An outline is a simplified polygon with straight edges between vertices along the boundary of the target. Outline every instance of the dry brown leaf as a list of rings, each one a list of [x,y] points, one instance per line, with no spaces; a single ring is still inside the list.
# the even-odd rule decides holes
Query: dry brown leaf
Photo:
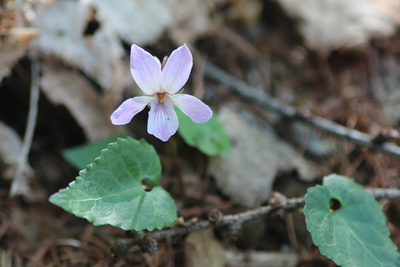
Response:
[[[136,0],[121,0],[112,2],[108,0],[92,0],[90,4],[97,10],[96,17],[101,22],[107,23],[106,26],[112,31],[116,33],[126,42],[140,45],[154,43],[162,34],[166,30],[172,29],[181,26],[186,27],[191,33],[193,37],[201,33],[208,27],[209,21],[209,13],[216,2],[221,2],[221,0],[188,0],[184,1],[178,0],[154,0],[150,1]]]
[[[255,207],[269,199],[272,191],[272,185],[278,172],[286,171],[297,170],[301,179],[309,181],[316,177],[316,173],[309,163],[303,158],[288,144],[279,139],[271,132],[261,129],[254,125],[247,122],[236,112],[230,108],[224,107],[220,111],[218,116],[225,127],[234,144],[231,153],[225,158],[212,158],[210,164],[210,171],[215,177],[218,187],[233,200],[247,207]]]
[[[233,1],[231,0],[232,4],[232,6],[229,11],[228,15],[230,19],[239,20],[248,26],[251,26],[258,22],[263,12],[264,3],[262,1],[258,0],[239,0]]]
[[[101,97],[89,83],[79,74],[73,71],[59,65],[48,63],[43,63],[43,75],[41,79],[41,89],[52,102],[56,104],[61,104],[68,108],[68,109],[77,121],[79,125],[83,128],[86,135],[90,141],[92,141],[107,137],[119,131],[117,127],[111,124],[109,117],[112,111],[107,109]]]
[[[382,86],[385,90],[385,95],[386,93],[385,99],[382,106],[382,111],[386,116],[391,124],[388,125],[397,125],[397,122],[400,121],[400,89],[399,91],[400,83],[400,79],[399,75],[400,71],[400,62],[392,57],[383,59],[384,65],[384,69],[381,73],[379,79],[382,83]],[[383,125],[382,123],[379,124]]]
[[[129,73],[129,66],[121,61],[125,53],[120,42],[112,32],[105,30],[106,26],[102,26],[91,35],[84,35],[85,30],[93,13],[93,9],[82,1],[56,1],[45,10],[43,14],[38,14],[35,23],[41,30],[41,34],[35,43],[43,55],[56,56],[71,65],[79,68],[85,72],[88,76],[96,80],[102,87],[106,89],[123,87],[126,84],[133,83]]]
[[[130,44],[134,43],[140,45],[155,43],[162,34],[167,30],[173,29],[179,26],[187,29],[193,37],[202,32],[209,26],[209,4],[217,0],[190,0],[186,1],[174,0],[155,0],[151,1],[135,0],[121,0],[117,1],[101,0],[82,0],[78,1],[56,1],[37,16],[35,23],[42,31],[37,43],[40,50],[44,55],[51,55],[60,58],[71,65],[80,68],[90,77],[96,80],[104,89],[121,88],[132,85],[133,81],[130,76],[128,63],[121,60],[126,55],[120,39]],[[98,28],[92,28],[92,33],[85,34],[89,23],[95,21],[99,23]]]
[[[22,147],[22,141],[20,137],[16,131],[0,121],[0,161],[6,166],[1,170],[3,175],[7,179],[12,179],[15,173],[16,166],[19,160],[20,155]],[[38,195],[32,194],[30,186],[30,181],[34,176],[34,172],[31,166],[27,162],[23,171],[21,177],[20,181],[16,195],[22,195],[26,196],[32,200],[42,199],[42,196],[39,196],[42,192]]]
[[[19,158],[22,145],[22,141],[20,137],[16,131],[0,121],[0,160],[7,166],[3,170],[3,174],[7,179],[11,179],[14,173],[15,167],[17,163]],[[28,177],[32,177],[34,175],[33,170],[29,164],[26,164],[25,169],[23,172],[23,178],[21,184],[25,184],[24,188],[27,187],[28,181]]]
[[[391,36],[400,22],[400,1],[396,0],[301,0],[277,0],[290,15],[301,20],[299,29],[305,40],[307,46],[312,49],[327,51],[341,47],[350,47],[365,44],[371,37],[384,36]]]
[[[190,233],[188,237],[185,240],[184,247],[186,263],[186,266],[191,267],[221,267],[225,266],[225,261],[224,250],[220,244],[215,237],[212,228],[207,228],[209,229],[204,229]]]
[[[38,30],[31,28],[15,28],[9,30],[5,32],[1,39],[0,46],[0,81],[9,74],[14,64],[23,56],[24,56],[29,46],[30,42],[32,38],[38,35]]]

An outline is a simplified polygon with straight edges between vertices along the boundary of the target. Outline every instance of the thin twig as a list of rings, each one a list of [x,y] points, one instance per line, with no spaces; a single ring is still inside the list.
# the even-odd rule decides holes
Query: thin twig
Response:
[[[297,210],[305,205],[304,198],[294,198],[288,199],[284,196],[278,193],[274,193],[273,196],[269,202],[269,205],[233,215],[222,215],[222,213],[217,210],[213,211],[209,216],[209,220],[199,220],[189,225],[180,225],[158,231],[150,232],[137,232],[135,238],[125,239],[117,239],[116,241],[115,248],[116,252],[120,252],[127,251],[128,248],[134,245],[141,244],[143,240],[159,240],[176,236],[184,235],[194,231],[211,227],[221,227],[236,224],[240,224],[244,222],[271,214],[278,214],[283,211],[289,212]],[[369,193],[373,195],[377,200],[384,199],[400,199],[400,189],[386,188],[388,189],[377,188],[373,189],[364,189]]]
[[[373,188],[369,189],[365,189],[367,192],[373,194],[374,196],[377,200],[386,199],[391,199],[389,200],[396,199],[400,199],[400,191],[399,189],[389,188]]]
[[[373,139],[366,134],[356,130],[351,129],[321,117],[310,114],[307,110],[298,110],[291,106],[283,104],[277,99],[270,97],[258,90],[233,77],[211,63],[207,62],[205,70],[205,74],[211,78],[224,84],[229,87],[230,90],[255,103],[272,110],[288,118],[300,120],[314,128],[333,135],[340,138],[344,138],[353,143],[369,148],[371,151],[382,152],[397,158],[400,158],[400,147],[392,143],[385,142],[380,144],[373,141]]]
[[[25,132],[23,144],[21,150],[17,164],[13,182],[9,193],[10,199],[20,192],[18,192],[22,176],[27,162],[27,158],[30,150],[31,145],[36,123],[38,109],[39,93],[39,80],[40,62],[33,60],[31,68],[31,77],[30,100],[30,106],[29,110],[27,127]]]

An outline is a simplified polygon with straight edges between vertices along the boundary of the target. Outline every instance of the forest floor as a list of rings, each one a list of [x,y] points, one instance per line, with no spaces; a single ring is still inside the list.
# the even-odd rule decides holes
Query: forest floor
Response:
[[[263,144],[252,131],[272,133],[282,142],[289,145],[316,175],[303,175],[303,167],[292,163],[265,175],[272,178],[269,191],[279,192],[288,198],[303,197],[308,188],[322,182],[322,177],[335,172],[350,177],[365,187],[394,188],[400,187],[400,160],[390,155],[374,151],[327,133],[303,125],[295,119],[288,119],[230,90],[229,86],[213,79],[197,59],[205,59],[233,77],[286,104],[367,134],[372,138],[384,132],[390,142],[400,145],[396,130],[400,129],[400,30],[389,37],[374,37],[359,48],[318,51],[308,48],[296,27],[299,22],[290,18],[275,1],[267,1],[255,20],[247,24],[239,19],[230,19],[220,26],[218,31],[196,39],[191,46],[195,59],[195,65],[185,90],[201,98],[217,112],[228,111],[242,117],[251,130],[246,127],[227,131],[242,131],[251,144]],[[105,266],[185,266],[190,257],[197,258],[189,244],[216,243],[225,254],[227,266],[246,266],[232,264],[236,260],[231,252],[238,252],[244,258],[257,251],[281,265],[312,267],[336,266],[333,262],[321,254],[313,244],[301,209],[291,212],[273,214],[244,224],[242,238],[230,238],[224,231],[202,232],[202,236],[178,235],[158,240],[158,249],[153,252],[151,243],[125,247],[117,245],[120,240],[127,240],[136,236],[135,231],[126,231],[110,226],[94,226],[84,219],[79,218],[48,202],[48,196],[67,186],[80,172],[62,156],[64,150],[93,140],[76,115],[87,112],[57,102],[41,89],[36,125],[28,159],[31,169],[28,192],[20,196],[9,198],[13,168],[3,159],[0,164],[0,267],[22,266]],[[178,214],[187,222],[194,218],[205,219],[216,208],[224,214],[234,214],[267,204],[271,194],[251,205],[251,195],[245,204],[232,197],[233,193],[221,188],[220,173],[214,159],[187,145],[178,134],[165,143],[146,133],[147,110],[135,117],[126,130],[137,139],[144,138],[157,149],[163,167],[162,186],[172,195],[178,206]],[[100,87],[99,82],[77,69],[46,57],[33,59],[26,55],[17,61],[0,84],[0,122],[15,130],[22,141],[27,124],[33,62],[55,64],[79,75],[100,95],[107,95]],[[392,238],[397,247],[400,243],[400,200],[380,200]],[[163,56],[176,48],[169,36],[162,36],[158,42],[145,47],[153,54]],[[274,152],[266,146],[250,152],[237,152],[254,158],[265,157],[261,162],[288,160]],[[118,93],[122,100],[132,95],[131,91],[122,91]],[[235,134],[232,138],[233,148],[243,140]],[[249,185],[258,181],[250,175],[244,178]],[[117,106],[109,103],[103,106],[107,112]],[[220,8],[220,13],[227,13],[228,5]],[[212,263],[199,261],[197,267]],[[77,97],[67,93],[60,98]],[[217,248],[215,258],[221,257]],[[124,51],[129,55],[129,45]]]

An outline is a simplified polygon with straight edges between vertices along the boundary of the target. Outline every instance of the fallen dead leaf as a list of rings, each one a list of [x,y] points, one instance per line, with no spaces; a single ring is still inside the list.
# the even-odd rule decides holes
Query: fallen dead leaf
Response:
[[[233,200],[247,207],[255,207],[269,199],[272,191],[272,185],[278,172],[285,172],[297,169],[300,178],[307,181],[311,181],[316,177],[316,173],[309,163],[297,153],[295,149],[275,136],[272,132],[264,130],[244,120],[237,112],[232,109],[224,106],[219,112],[218,117],[225,126],[228,133],[234,144],[231,153],[225,158],[212,158],[210,164],[210,172],[215,177],[218,187]]]
[[[35,23],[41,31],[39,38],[33,44],[38,47],[42,54],[46,56],[54,56],[61,59],[71,65],[79,68],[85,72],[88,76],[94,79],[105,89],[123,87],[126,82],[130,83],[132,79],[129,74],[129,68],[123,64],[122,59],[125,53],[120,42],[116,37],[114,33],[107,30],[107,26],[103,25],[90,35],[85,35],[85,31],[90,19],[93,14],[93,10],[87,1],[56,1],[45,9],[42,14],[38,14]]]
[[[22,141],[20,137],[16,131],[0,121],[0,160],[5,164],[5,168],[2,169],[3,176],[7,179],[12,179],[14,174],[17,163],[18,162],[22,146]],[[34,176],[33,168],[27,163],[21,177],[19,190],[17,194],[21,194],[25,195],[30,193],[29,182],[30,178]]]
[[[22,141],[20,137],[16,131],[0,121],[0,160],[4,165],[1,171],[4,178],[10,180],[14,178],[16,167],[17,166],[22,148]],[[16,190],[15,195],[19,195],[24,197],[27,201],[34,202],[40,202],[46,199],[46,194],[42,188],[38,184],[34,178],[35,176],[34,170],[32,168],[28,163],[26,163],[22,172],[21,178],[20,178],[17,191]]]
[[[232,1],[232,6],[229,11],[228,14],[229,18],[234,20],[238,20],[242,22],[247,26],[251,26],[258,22],[263,12],[264,4],[262,1],[256,0],[230,0],[231,3]]]
[[[107,105],[103,103],[103,99],[87,81],[83,76],[73,71],[59,65],[48,62],[43,64],[43,75],[41,79],[41,89],[52,102],[56,104],[61,104],[67,107],[78,123],[83,129],[90,142],[107,137],[119,131],[119,128],[111,124],[109,117],[112,111],[107,109]]]
[[[1,60],[0,63],[0,81],[9,74],[11,70],[14,65],[21,57],[25,55],[30,43],[32,38],[38,35],[39,31],[33,28],[14,28],[8,30],[4,32],[0,42],[0,56]]]
[[[188,237],[185,239],[184,248],[186,262],[186,266],[191,267],[221,267],[225,266],[225,261],[224,250],[221,245],[215,237],[212,229],[208,228],[190,233]]]
[[[291,0],[277,0],[287,12],[291,16],[300,19],[300,24],[299,29],[305,40],[306,44],[309,48],[321,51],[327,51],[341,47],[352,47],[366,44],[371,37],[391,36],[400,22],[400,2],[397,0],[354,0],[350,1],[344,0],[307,0],[303,1]]]
[[[128,64],[121,59],[126,55],[121,39],[130,45],[134,43],[139,45],[154,44],[164,32],[178,27],[186,29],[193,38],[209,29],[209,19],[210,11],[217,0],[190,0],[186,1],[174,0],[155,0],[151,1],[131,0],[110,1],[106,0],[81,0],[79,1],[56,1],[45,9],[42,13],[37,15],[34,23],[40,28],[41,34],[36,43],[43,54],[49,56],[56,56],[71,65],[80,68],[90,77],[94,79],[106,90],[113,88],[123,88],[132,84],[133,82],[129,74]]]
[[[217,2],[224,2],[221,0],[189,0],[185,1],[175,0],[155,0],[151,1],[131,0],[123,0],[112,2],[105,0],[92,0],[91,4],[97,11],[95,17],[111,31],[117,33],[124,41],[141,45],[155,43],[165,30],[169,30],[178,27],[185,27],[191,34],[194,37],[208,29],[210,12]]]

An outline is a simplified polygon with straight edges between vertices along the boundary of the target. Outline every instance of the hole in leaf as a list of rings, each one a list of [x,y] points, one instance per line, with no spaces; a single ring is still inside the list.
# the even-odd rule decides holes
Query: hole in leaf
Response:
[[[143,178],[145,179],[142,179],[141,183],[141,187],[147,192],[149,192],[153,190],[154,186],[153,182],[148,178]]]
[[[341,208],[341,204],[339,200],[332,198],[330,201],[330,210],[331,212],[339,210]]]
[[[95,15],[96,15],[96,11],[97,10],[93,9],[91,14],[90,15],[89,19],[87,23],[86,29],[84,30],[84,34],[85,36],[89,36],[94,35],[94,34],[100,27],[100,23],[96,20]]]

